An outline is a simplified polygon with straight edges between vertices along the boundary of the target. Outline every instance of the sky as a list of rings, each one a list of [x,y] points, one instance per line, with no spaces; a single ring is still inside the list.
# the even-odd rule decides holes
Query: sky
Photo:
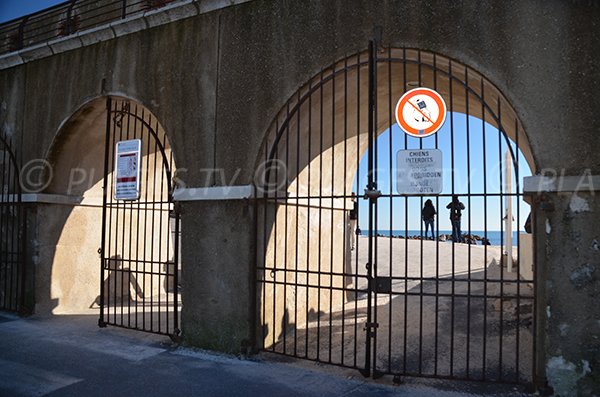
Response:
[[[4,22],[39,11],[57,4],[65,2],[65,0],[0,0],[0,23]]]
[[[498,195],[485,198],[481,196],[468,198],[466,193],[484,193],[484,174],[486,178],[486,193],[497,194],[506,190],[500,177],[501,169],[504,180],[505,156],[509,144],[516,153],[515,143],[507,140],[495,127],[473,116],[469,117],[467,139],[467,116],[462,113],[448,113],[444,125],[436,134],[426,138],[407,138],[405,144],[405,134],[396,124],[377,137],[377,188],[384,194],[398,194],[396,183],[396,154],[401,149],[436,148],[441,149],[443,162],[443,194],[459,194],[461,200],[466,207],[462,217],[462,231],[467,232],[470,221],[472,231],[499,231],[506,211],[505,200]],[[438,213],[439,230],[451,230],[449,211],[446,206],[452,200],[448,197],[440,197],[432,196],[407,198],[399,197],[378,199],[377,216],[379,230],[404,230],[408,220],[408,230],[420,230],[422,223],[420,213],[424,200],[431,199]],[[516,196],[513,200],[513,230],[522,230],[530,209],[528,204],[521,200],[518,213]],[[359,193],[362,193],[367,184],[368,150],[361,160],[357,176]],[[368,230],[368,200],[359,200],[359,227],[363,230]],[[523,177],[530,176],[531,172],[524,157],[519,154],[519,190],[522,191]],[[516,174],[513,168],[513,193],[516,192]],[[485,164],[484,161],[484,130],[485,132]],[[452,159],[452,145],[454,150],[454,159]],[[355,179],[354,190],[358,187]],[[470,150],[466,151],[468,141]]]

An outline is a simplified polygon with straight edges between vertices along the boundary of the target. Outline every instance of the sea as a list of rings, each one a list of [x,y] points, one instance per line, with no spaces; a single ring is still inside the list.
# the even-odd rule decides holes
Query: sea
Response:
[[[462,235],[469,234],[481,237],[487,237],[491,245],[500,245],[504,244],[503,232],[499,231],[489,231],[485,232],[481,230],[473,230],[469,232],[468,230],[462,230]],[[378,230],[376,234],[383,236],[400,236],[404,237],[408,235],[409,237],[422,235],[420,230],[410,230],[406,231],[402,230]],[[512,240],[513,246],[517,246],[519,231],[513,231],[513,236]],[[447,235],[452,235],[452,230],[440,230],[437,234],[437,236],[444,234]],[[361,235],[364,236],[368,235],[368,230],[361,230]],[[431,237],[431,231],[427,234]],[[477,242],[481,245],[481,240]],[[423,235],[425,233],[423,229]]]

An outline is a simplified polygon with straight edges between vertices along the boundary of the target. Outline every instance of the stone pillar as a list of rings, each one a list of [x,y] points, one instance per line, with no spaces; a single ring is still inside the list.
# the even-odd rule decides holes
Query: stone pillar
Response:
[[[536,194],[534,198],[537,283],[538,355],[536,362],[539,387],[547,382],[556,395],[564,396],[579,395],[592,395],[600,389],[600,230],[598,226],[600,219],[600,199],[591,182],[597,179],[590,176],[588,185],[578,185],[584,177],[566,177],[566,186],[553,185],[550,189]]]
[[[184,340],[188,344],[208,349],[232,353],[245,353],[254,342],[253,334],[255,317],[254,283],[254,235],[253,203],[249,200],[240,199],[227,201],[189,201],[179,203],[181,209],[182,297],[182,329]]]

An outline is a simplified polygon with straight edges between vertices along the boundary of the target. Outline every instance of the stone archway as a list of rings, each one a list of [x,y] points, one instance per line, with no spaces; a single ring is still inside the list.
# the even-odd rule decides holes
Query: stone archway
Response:
[[[102,238],[103,193],[107,128],[107,97],[101,97],[86,102],[63,123],[56,135],[46,157],[49,166],[46,173],[47,186],[39,196],[41,201],[37,206],[37,237],[39,257],[39,264],[36,275],[36,312],[43,314],[97,314],[101,284],[99,250]],[[173,155],[164,129],[148,109],[135,101],[112,96],[114,102],[127,103],[139,113],[143,119],[152,119],[152,127],[164,142],[164,151],[173,162]],[[142,163],[158,164],[156,145],[144,146]],[[126,126],[134,136],[143,126],[139,121]],[[151,174],[144,182],[149,186],[159,184]],[[158,294],[168,287],[157,282],[153,287]],[[171,225],[166,221],[163,225],[168,237]],[[126,241],[126,244],[138,244],[137,240]],[[141,288],[145,288],[144,282],[140,280]],[[109,171],[108,180],[114,176]],[[147,294],[148,299],[157,294]]]
[[[456,376],[470,379],[530,381],[533,351],[521,352],[533,332],[517,330],[508,343],[515,352],[512,356],[502,352],[505,335],[490,336],[495,347],[487,347],[485,326],[482,336],[466,331],[466,339],[483,341],[483,352],[469,366],[470,354],[461,356],[460,376],[453,373],[455,364],[438,365],[438,299],[451,299],[452,324],[446,330],[454,335],[455,300],[465,293],[455,290],[455,244],[451,244],[452,293],[435,291],[425,293],[435,298],[435,319],[424,320],[424,283],[434,281],[434,287],[447,283],[438,273],[426,274],[423,267],[423,245],[410,248],[420,250],[421,263],[411,263],[407,237],[401,262],[406,262],[406,269],[392,270],[392,253],[387,256],[390,264],[387,275],[377,274],[377,231],[369,237],[369,253],[366,270],[361,256],[348,250],[350,236],[348,214],[353,208],[354,197],[362,199],[367,194],[355,182],[361,159],[369,148],[377,158],[377,144],[370,139],[370,129],[375,137],[393,129],[393,107],[402,94],[413,87],[427,87],[437,90],[449,104],[449,113],[463,115],[467,136],[471,117],[480,120],[482,132],[494,130],[498,151],[509,151],[511,164],[518,170],[520,161],[535,170],[535,161],[525,133],[514,110],[499,90],[481,74],[471,68],[445,56],[415,49],[382,48],[372,58],[363,52],[338,62],[322,71],[294,94],[275,118],[264,141],[256,169],[266,169],[263,185],[259,185],[259,203],[257,236],[260,343],[264,350],[371,371],[422,376]],[[469,245],[467,262],[456,268],[468,273],[468,302],[477,301],[477,310],[487,313],[489,304],[499,299],[501,307],[494,326],[507,327],[502,301],[511,299],[533,301],[533,294],[518,291],[522,284],[533,285],[532,276],[512,275],[510,279],[517,292],[507,292],[509,279],[501,265],[502,249],[482,248],[475,277]],[[514,192],[503,191],[503,182],[494,185],[498,192],[487,189],[486,174],[502,175],[502,167],[487,171],[484,153],[483,192],[471,191],[471,182],[455,188],[455,179],[464,173],[465,180],[471,181],[471,165],[464,165],[459,172],[454,169],[454,136],[449,144],[452,160],[452,183],[445,196],[458,194],[476,202],[483,198],[485,208],[492,196],[522,198],[522,175]],[[435,322],[435,364],[423,365],[423,323]],[[408,217],[409,198],[392,191],[392,176],[390,183],[371,187],[374,193],[381,188],[383,195],[372,209],[384,201],[402,206]],[[416,310],[421,326],[414,332],[407,325],[408,303],[415,294],[420,300]],[[405,315],[400,330],[393,330],[392,320],[376,321],[378,310],[390,319],[395,315],[391,301],[404,300],[394,306]],[[416,353],[407,348],[407,335],[420,341]],[[377,326],[383,329],[379,350],[372,344]],[[493,279],[500,290],[499,294],[488,292],[487,283]],[[483,297],[471,295],[471,285],[485,289]],[[493,253],[497,256],[494,269],[500,279],[490,277]],[[503,206],[494,202],[499,209],[493,217],[501,224]],[[452,358],[458,337],[447,346]],[[436,138],[422,147],[438,148]],[[405,140],[403,149],[420,147]],[[500,368],[497,373],[487,373],[486,366]],[[390,142],[389,175],[392,171],[392,146]],[[383,304],[376,299],[378,293],[389,299]],[[407,285],[419,280],[416,292]],[[460,129],[453,125],[448,127],[450,135]],[[503,353],[510,363],[504,368]],[[405,349],[392,349],[396,342]],[[372,81],[374,96],[368,96]],[[525,222],[526,213],[516,223]],[[482,279],[472,282],[471,276]]]

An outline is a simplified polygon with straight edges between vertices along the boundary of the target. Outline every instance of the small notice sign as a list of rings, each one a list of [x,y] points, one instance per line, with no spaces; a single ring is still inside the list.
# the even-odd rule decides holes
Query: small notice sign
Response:
[[[415,149],[413,150],[398,150],[397,155],[396,180],[398,193],[406,195],[414,195],[437,194],[441,193],[443,188],[443,171],[442,152],[438,149]]]
[[[117,200],[137,200],[140,196],[140,181],[141,177],[140,173],[141,167],[141,139],[135,139],[133,140],[121,141],[116,144],[115,173],[115,189],[114,198]]]

